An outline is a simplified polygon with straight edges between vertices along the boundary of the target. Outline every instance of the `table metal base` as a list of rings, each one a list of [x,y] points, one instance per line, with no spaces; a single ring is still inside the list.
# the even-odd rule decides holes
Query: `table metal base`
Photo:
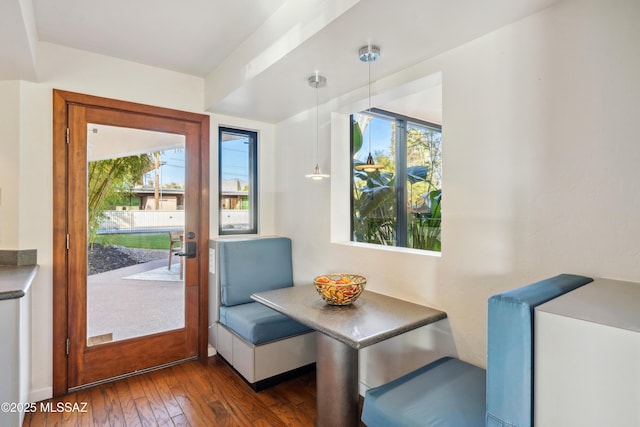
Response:
[[[316,363],[317,381],[317,419],[316,426],[321,427],[351,427],[359,425],[358,361],[358,350],[318,331],[317,335],[317,358]]]

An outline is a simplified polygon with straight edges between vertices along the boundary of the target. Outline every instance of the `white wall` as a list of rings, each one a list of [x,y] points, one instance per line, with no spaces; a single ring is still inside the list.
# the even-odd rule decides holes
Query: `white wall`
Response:
[[[52,376],[52,165],[52,88],[194,112],[203,113],[204,80],[199,78],[104,56],[41,42],[39,46],[38,83],[24,82],[0,82],[0,112],[4,118],[0,129],[0,148],[3,154],[0,160],[0,187],[2,191],[0,202],[0,231],[6,238],[0,238],[0,249],[37,249],[40,268],[32,286],[32,368],[31,400],[40,400],[51,396]],[[217,211],[217,151],[217,124],[221,119],[211,117],[211,166],[211,200],[211,213]],[[261,157],[266,162],[272,162],[273,126],[244,120],[241,125],[259,131],[263,135]],[[267,193],[262,221],[269,232],[273,232],[273,203],[268,202],[271,196]],[[274,171],[265,166],[265,183],[274,182],[269,176]],[[273,192],[272,185],[266,184],[264,189]],[[223,124],[232,125],[237,123],[230,119]]]
[[[294,238],[294,280],[307,281],[319,273],[342,271],[362,273],[369,278],[368,289],[443,309],[448,313],[453,340],[451,349],[463,359],[485,367],[486,339],[486,301],[491,294],[564,272],[639,281],[640,275],[638,236],[640,232],[640,145],[638,141],[637,115],[640,110],[640,56],[638,52],[640,3],[636,1],[569,0],[375,83],[376,94],[442,71],[443,95],[443,240],[442,257],[379,250],[354,245],[330,243],[330,217],[349,201],[348,174],[334,168],[348,164],[346,113],[357,101],[332,100],[321,107],[321,167],[326,171],[331,163],[332,182],[312,182],[302,177],[313,168],[311,110],[279,123],[276,130],[278,159],[276,232]],[[363,374],[365,381],[374,371],[390,371],[386,364],[379,363]],[[410,363],[387,376],[409,368]]]
[[[0,128],[0,147],[2,147],[2,154],[0,158],[0,249],[18,249],[19,200],[19,183],[17,179],[19,172],[20,150],[20,140],[19,109],[15,107],[20,105],[20,83],[16,81],[2,81],[0,85],[0,114],[3,124]]]

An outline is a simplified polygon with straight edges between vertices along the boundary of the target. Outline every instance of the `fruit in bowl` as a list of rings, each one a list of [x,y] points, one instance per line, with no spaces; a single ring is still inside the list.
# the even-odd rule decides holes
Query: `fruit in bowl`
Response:
[[[345,273],[339,274],[330,274],[319,276],[314,279],[314,284],[319,295],[330,305],[348,305],[354,302],[360,296],[366,285],[366,278],[360,275]]]

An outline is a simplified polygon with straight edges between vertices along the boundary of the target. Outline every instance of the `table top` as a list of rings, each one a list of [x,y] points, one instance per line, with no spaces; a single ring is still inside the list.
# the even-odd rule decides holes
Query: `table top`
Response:
[[[600,278],[590,283],[558,297],[536,307],[536,311],[577,319],[608,326],[636,332],[640,332],[640,283]]]
[[[327,304],[317,292],[314,285],[300,285],[291,287],[253,294],[251,298],[345,344],[357,349],[368,346],[400,334],[437,321],[447,317],[446,312],[365,290],[353,304],[346,306],[332,306]]]

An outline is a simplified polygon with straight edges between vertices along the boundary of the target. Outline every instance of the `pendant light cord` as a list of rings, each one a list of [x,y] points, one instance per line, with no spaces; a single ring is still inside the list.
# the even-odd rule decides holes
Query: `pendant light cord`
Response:
[[[371,55],[369,52],[367,61],[368,65],[368,105],[369,113],[371,113]]]
[[[368,136],[367,134],[369,152],[365,163],[355,166],[355,169],[364,171],[368,173],[383,169],[383,166],[375,164],[372,153],[372,135],[373,113],[371,103],[372,99],[371,92],[371,62],[375,60],[379,57],[380,51],[379,47],[370,44],[359,49],[359,57],[361,61],[368,63],[368,107],[366,116],[368,116],[368,120],[366,120],[368,131]]]
[[[313,173],[304,176],[310,178],[314,180],[320,180],[324,178],[328,178],[330,176],[327,174],[322,174],[319,167],[319,97],[319,88],[326,86],[326,77],[319,75],[318,70],[314,73],[316,74],[309,77],[308,80],[309,85],[316,90],[315,98],[316,102],[316,115],[315,119],[316,121],[315,125],[316,129],[316,151],[315,155],[316,159],[316,164]]]
[[[368,102],[369,120],[368,139],[369,151],[369,155],[371,155],[371,124],[372,119],[371,108],[371,67],[372,55],[369,51],[367,60],[368,66]]]
[[[318,83],[316,83],[316,163],[318,166],[319,158],[319,107]]]

